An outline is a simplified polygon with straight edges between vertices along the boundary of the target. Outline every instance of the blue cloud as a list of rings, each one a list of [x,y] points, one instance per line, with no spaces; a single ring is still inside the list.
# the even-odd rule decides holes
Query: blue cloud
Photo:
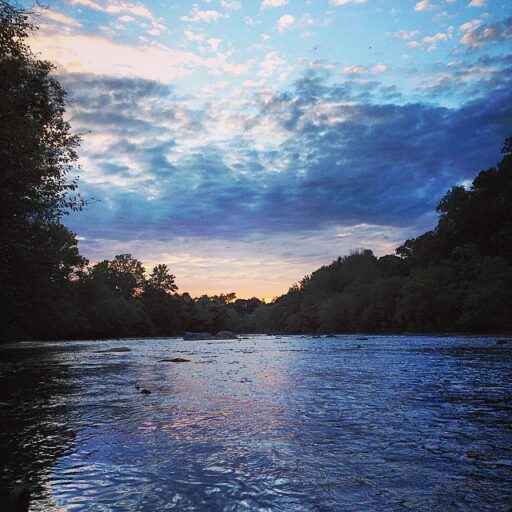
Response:
[[[83,237],[120,240],[151,239],[165,240],[178,236],[230,239],[243,239],[255,235],[310,232],[335,226],[370,224],[397,227],[417,227],[421,230],[445,191],[454,184],[473,177],[478,171],[495,163],[502,140],[509,135],[512,117],[512,88],[499,87],[455,109],[423,102],[407,103],[396,89],[379,83],[350,81],[335,84],[326,74],[308,74],[294,84],[293,88],[261,101],[254,98],[256,114],[246,117],[244,133],[217,140],[207,125],[215,122],[208,110],[186,108],[170,87],[149,81],[73,75],[65,79],[75,101],[73,112],[75,123],[82,129],[91,123],[93,132],[105,136],[106,148],[84,147],[84,154],[97,169],[94,180],[88,178],[85,169],[82,187],[85,193],[100,200],[78,215],[71,216],[72,227]],[[251,133],[269,121],[287,135],[280,145],[266,148],[256,144]]]

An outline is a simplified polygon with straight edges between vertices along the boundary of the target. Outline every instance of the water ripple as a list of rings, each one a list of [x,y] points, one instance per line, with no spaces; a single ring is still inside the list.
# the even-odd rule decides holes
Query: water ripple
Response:
[[[172,339],[112,340],[93,342],[23,344],[0,348],[1,408],[3,423],[0,433],[1,491],[17,480],[29,480],[33,493],[32,512],[102,511],[336,511],[505,511],[512,499],[512,344],[496,346],[494,338],[367,337],[342,336],[331,338],[257,336],[230,342]],[[174,357],[184,357],[192,361],[176,364],[159,362]],[[99,352],[128,345],[130,352]],[[143,387],[152,393],[140,394]]]

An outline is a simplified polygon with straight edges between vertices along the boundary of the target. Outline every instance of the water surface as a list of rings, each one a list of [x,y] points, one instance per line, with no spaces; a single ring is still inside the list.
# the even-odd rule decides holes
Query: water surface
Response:
[[[236,341],[184,341],[180,339],[109,340],[100,342],[26,343],[0,347],[0,446],[1,484],[3,488],[18,480],[29,481],[33,491],[32,511],[288,511],[508,511],[512,500],[512,343],[496,345],[497,337],[356,337],[253,336]],[[99,352],[114,347],[130,347],[131,352]],[[160,362],[175,356],[191,360],[183,363]],[[143,387],[152,394],[140,394]]]

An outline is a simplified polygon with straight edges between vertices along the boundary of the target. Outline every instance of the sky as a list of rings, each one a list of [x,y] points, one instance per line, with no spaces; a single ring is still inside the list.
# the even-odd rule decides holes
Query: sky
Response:
[[[93,262],[129,252],[148,268],[164,262],[176,276],[179,291],[197,295],[234,292],[240,297],[274,298],[308,273],[357,248],[371,249],[378,255],[389,254],[406,239],[432,228],[437,220],[435,208],[446,191],[456,184],[467,186],[479,171],[497,164],[502,142],[512,131],[512,5],[509,0],[206,0],[195,1],[49,0],[47,9],[37,8],[39,29],[30,42],[34,52],[55,64],[55,74],[69,94],[67,116],[73,131],[84,134],[80,151],[80,192],[90,202],[85,211],[66,217],[65,222],[78,236],[80,251]]]

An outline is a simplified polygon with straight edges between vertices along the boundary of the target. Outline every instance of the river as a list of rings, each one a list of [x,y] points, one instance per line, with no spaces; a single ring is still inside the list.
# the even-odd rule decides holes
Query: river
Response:
[[[362,336],[313,337],[301,336],[248,336],[236,341],[185,341],[180,338],[58,342],[29,342],[0,346],[0,460],[2,489],[22,480],[31,485],[31,511],[51,512],[160,511],[368,511],[508,511],[512,501],[512,339],[497,343],[500,337]],[[132,350],[123,352],[104,352],[121,346]],[[162,362],[177,357],[190,360],[185,362]]]

